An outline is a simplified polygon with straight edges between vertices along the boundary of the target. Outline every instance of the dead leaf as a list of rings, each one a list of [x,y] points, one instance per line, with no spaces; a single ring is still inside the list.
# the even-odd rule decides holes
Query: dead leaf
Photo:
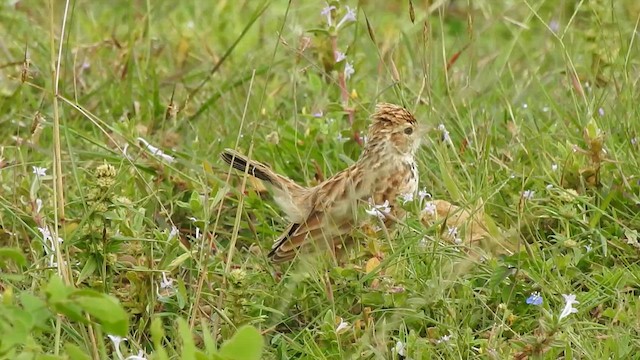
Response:
[[[428,227],[438,222],[440,222],[448,228],[458,228],[458,234],[462,234],[460,238],[463,244],[470,248],[480,248],[488,251],[494,254],[509,254],[513,253],[513,246],[507,242],[502,237],[496,238],[490,234],[482,205],[473,211],[467,210],[444,200],[434,200],[429,202],[421,214],[421,222]],[[456,239],[452,236],[445,236],[443,238],[454,243]],[[447,234],[447,229],[443,229],[443,233]]]
[[[380,260],[376,257],[372,257],[366,262],[365,269],[365,273],[368,274],[370,273],[380,265]]]

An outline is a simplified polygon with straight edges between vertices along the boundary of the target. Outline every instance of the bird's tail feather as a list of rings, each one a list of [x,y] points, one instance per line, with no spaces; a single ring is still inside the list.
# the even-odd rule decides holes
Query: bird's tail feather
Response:
[[[249,160],[247,157],[231,149],[225,149],[221,154],[222,159],[236,169],[243,172],[247,172],[248,174],[257,178],[268,182],[274,185],[278,186],[277,177],[267,166],[256,161]]]

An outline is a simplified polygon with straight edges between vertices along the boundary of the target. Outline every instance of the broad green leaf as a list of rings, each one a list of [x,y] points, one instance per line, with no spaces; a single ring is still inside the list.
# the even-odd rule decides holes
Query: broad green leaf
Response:
[[[182,350],[181,359],[188,360],[195,360],[196,349],[189,326],[186,321],[182,318],[178,318],[178,327],[180,335],[182,342]]]
[[[70,291],[63,282],[61,278],[57,275],[52,275],[46,287],[45,291],[48,300],[50,304],[54,305],[57,303],[67,300]]]
[[[62,360],[66,359],[66,357],[53,355],[47,354],[39,354],[35,356],[35,360]]]
[[[197,191],[193,191],[190,198],[189,203],[191,211],[195,214],[200,214],[203,208],[202,204],[202,200],[200,195]]]
[[[96,259],[93,257],[89,257],[79,275],[77,281],[76,279],[76,284],[80,284],[81,283],[95,272],[98,266]]]
[[[74,294],[74,301],[102,325],[104,331],[110,334],[120,336],[125,336],[128,331],[129,318],[117,299],[111,295],[103,294],[88,290],[82,290]]]
[[[70,360],[90,360],[91,358],[88,354],[79,347],[71,343],[67,343],[65,344],[65,348],[67,355],[68,355]]]
[[[52,305],[52,308],[58,313],[62,314],[66,316],[71,320],[83,323],[88,323],[88,319],[84,316],[82,312],[82,308],[77,304],[73,303],[69,301],[70,302],[60,302]]]
[[[20,301],[24,310],[32,315],[34,320],[34,326],[45,328],[48,321],[51,316],[51,313],[48,308],[45,302],[41,299],[27,292],[23,292],[19,295],[20,297]]]
[[[4,259],[10,259],[14,261],[17,265],[24,266],[27,264],[26,259],[21,250],[17,248],[0,248],[0,264],[4,264]]]
[[[260,333],[254,326],[243,326],[238,330],[234,336],[223,344],[220,350],[220,354],[223,358],[231,360],[260,360],[264,344]]]

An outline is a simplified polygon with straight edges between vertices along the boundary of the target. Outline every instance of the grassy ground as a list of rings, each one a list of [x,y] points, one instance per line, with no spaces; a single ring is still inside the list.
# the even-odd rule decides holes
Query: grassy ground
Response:
[[[541,358],[637,359],[640,348],[639,144],[637,21],[640,11],[636,1],[507,1],[439,2],[333,1],[329,27],[323,2],[250,1],[184,2],[155,1],[73,2],[16,1],[3,1],[0,10],[0,291],[0,355],[9,358],[87,358],[195,358],[198,351],[210,358],[319,359]],[[223,147],[237,148],[305,185],[312,185],[352,163],[360,153],[369,115],[378,101],[403,103],[431,130],[419,155],[420,183],[433,197],[406,203],[407,220],[389,232],[357,229],[358,244],[339,268],[321,255],[274,268],[264,256],[286,222],[259,184],[229,173],[217,156]],[[479,240],[460,222],[460,243],[450,242],[455,224],[446,216],[423,222],[435,199],[466,209],[485,231]],[[129,339],[115,345],[108,334]],[[347,57],[336,64],[335,50]],[[342,18],[354,9],[356,20]],[[237,333],[220,351],[214,349]]]

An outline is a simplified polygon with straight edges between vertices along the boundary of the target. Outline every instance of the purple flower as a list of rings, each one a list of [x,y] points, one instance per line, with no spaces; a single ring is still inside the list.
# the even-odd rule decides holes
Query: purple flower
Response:
[[[542,305],[543,301],[543,299],[539,292],[536,291],[536,292],[531,293],[529,297],[526,299],[526,303],[530,305],[538,306]]]
[[[332,26],[332,17],[331,12],[336,9],[336,7],[332,5],[333,6],[329,6],[327,3],[327,6],[321,11],[321,15],[325,16],[327,20],[328,26]]]
[[[347,12],[344,16],[339,22],[336,26],[336,28],[340,28],[344,23],[348,22],[352,22],[356,20],[356,11],[348,6],[346,6]]]

